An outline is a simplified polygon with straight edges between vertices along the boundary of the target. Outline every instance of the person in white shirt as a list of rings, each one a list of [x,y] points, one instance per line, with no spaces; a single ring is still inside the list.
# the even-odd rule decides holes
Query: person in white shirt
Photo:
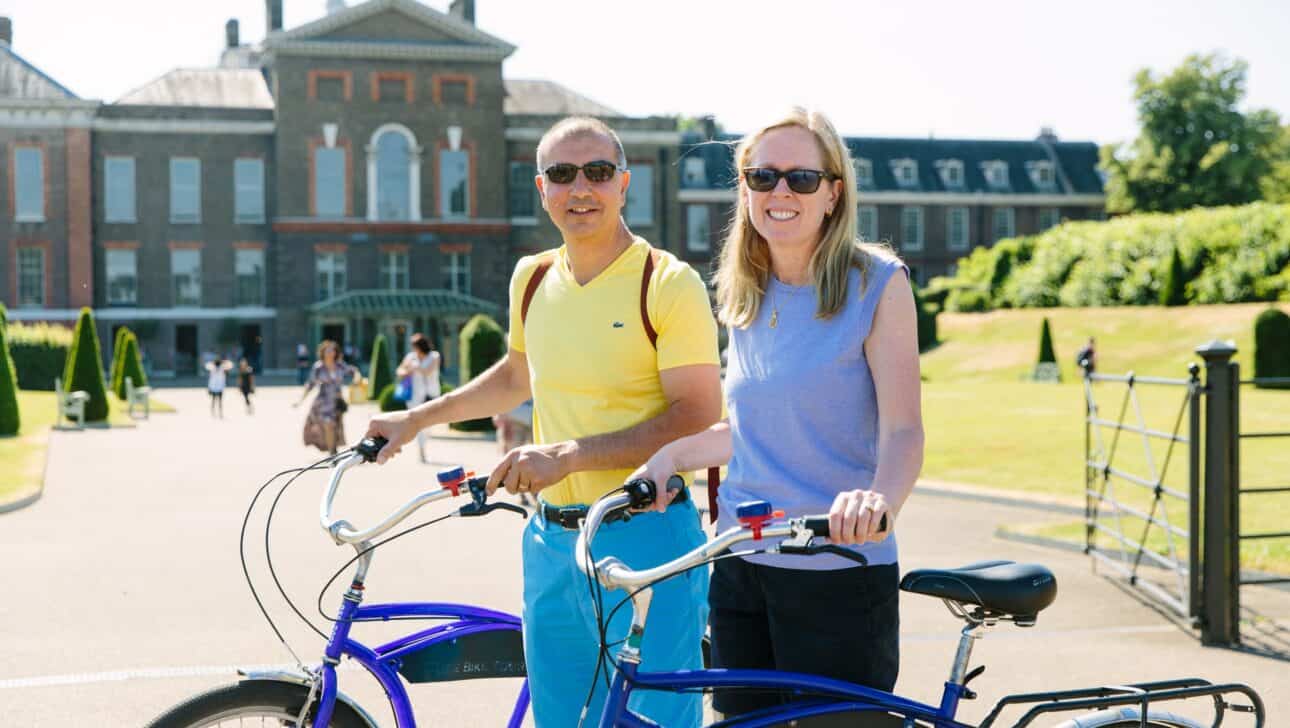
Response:
[[[411,340],[412,348],[397,368],[396,375],[400,380],[405,377],[411,377],[412,395],[406,404],[409,409],[439,396],[441,392],[440,378],[441,358],[440,354],[432,349],[430,342],[422,333],[415,333]],[[425,451],[425,431],[417,433],[417,441],[421,463],[428,463]]]
[[[214,360],[205,364],[205,368],[208,373],[208,391],[210,395],[210,412],[212,417],[217,416],[217,409],[219,418],[223,419],[222,397],[227,381],[227,372],[233,368],[232,361],[217,356]]]

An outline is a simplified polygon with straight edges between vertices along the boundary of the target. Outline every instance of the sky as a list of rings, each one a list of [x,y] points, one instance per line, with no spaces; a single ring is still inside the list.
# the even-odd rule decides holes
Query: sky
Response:
[[[476,0],[477,26],[518,47],[502,68],[507,79],[551,79],[627,115],[714,115],[727,131],[750,129],[792,103],[814,106],[828,114],[843,133],[856,136],[1027,139],[1049,126],[1064,140],[1104,143],[1129,140],[1138,132],[1131,80],[1140,68],[1166,72],[1194,52],[1220,52],[1249,62],[1247,108],[1270,108],[1290,121],[1290,6],[1285,0],[1175,1],[1120,0],[943,2],[926,0]],[[214,67],[223,44],[225,20],[239,19],[242,43],[257,43],[265,33],[264,0],[0,0],[0,14],[13,19],[15,51],[81,97],[111,101],[176,67]],[[326,0],[283,0],[287,29],[315,20],[325,13]],[[426,0],[428,6],[446,12],[449,0]]]

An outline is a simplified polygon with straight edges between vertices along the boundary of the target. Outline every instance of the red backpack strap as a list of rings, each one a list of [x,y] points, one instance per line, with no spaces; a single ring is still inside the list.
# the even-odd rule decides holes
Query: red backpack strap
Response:
[[[657,350],[657,339],[658,335],[650,320],[647,307],[647,297],[651,278],[659,258],[659,251],[651,247],[644,265],[640,290],[640,313],[645,332],[652,346]]]
[[[542,280],[552,264],[552,258],[549,257],[544,260],[540,261],[531,276],[527,284],[523,297],[521,307],[521,325],[526,324],[528,311],[533,297]]]
[[[716,523],[718,516],[718,510],[717,499],[720,482],[720,467],[711,467],[708,469],[707,486],[707,495],[710,519],[710,523]]]

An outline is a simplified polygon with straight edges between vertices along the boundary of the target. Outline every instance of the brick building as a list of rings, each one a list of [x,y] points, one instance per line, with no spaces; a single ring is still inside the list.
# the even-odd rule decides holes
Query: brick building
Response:
[[[505,317],[509,273],[518,256],[558,244],[560,237],[536,200],[534,148],[543,130],[572,113],[602,116],[621,133],[634,177],[625,214],[632,229],[706,271],[733,201],[730,149],[716,134],[681,134],[673,117],[627,117],[553,82],[504,79],[501,63],[515,48],[474,26],[474,0],[454,0],[446,14],[411,0],[371,0],[349,7],[334,2],[328,15],[294,29],[282,28],[282,0],[266,0],[267,38],[257,45],[241,44],[236,20],[225,27],[225,49],[216,68],[173,70],[109,103],[80,99],[13,51],[13,23],[0,18],[0,186],[0,296],[17,320],[72,321],[80,305],[94,307],[105,338],[120,324],[135,328],[157,374],[190,374],[205,351],[244,351],[264,369],[291,368],[296,345],[332,337],[366,352],[380,332],[402,353],[413,331],[427,331],[454,366],[457,329],[475,312]],[[862,233],[894,242],[921,279],[949,271],[958,256],[1002,237],[1038,232],[1059,220],[1101,216],[1104,202],[1094,145],[1062,143],[1047,133],[1035,141],[995,142],[849,138],[860,179]]]

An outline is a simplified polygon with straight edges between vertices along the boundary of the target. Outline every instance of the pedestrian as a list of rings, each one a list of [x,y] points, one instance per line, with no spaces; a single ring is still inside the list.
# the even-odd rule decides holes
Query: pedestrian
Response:
[[[233,367],[231,362],[218,355],[212,355],[212,359],[204,365],[208,375],[208,390],[210,397],[210,413],[212,417],[223,418],[222,398],[227,382],[227,374]]]
[[[311,361],[308,349],[304,343],[298,343],[296,348],[297,382],[300,385],[304,385],[308,378],[310,371]]]
[[[718,532],[738,525],[734,512],[740,501],[765,500],[789,517],[829,513],[829,539],[865,555],[867,568],[840,556],[751,555],[715,561],[710,586],[712,666],[717,668],[776,669],[816,674],[890,692],[899,670],[898,565],[894,526],[921,468],[923,449],[916,316],[908,269],[888,248],[861,242],[856,231],[856,183],[847,148],[825,115],[796,108],[781,119],[744,137],[735,153],[738,198],[716,274],[718,317],[730,329],[726,383],[727,420],[661,448],[636,474],[663,483],[671,474],[729,463],[728,474],[715,496]],[[749,713],[790,699],[770,692],[716,690],[713,708],[725,716]]]
[[[578,724],[580,714],[600,715],[607,687],[596,676],[601,640],[626,640],[630,610],[620,610],[602,635],[587,601],[588,582],[573,566],[578,521],[598,498],[622,485],[635,468],[666,442],[706,429],[720,417],[721,404],[716,329],[704,283],[690,266],[631,232],[622,216],[631,177],[619,137],[603,121],[570,117],[558,122],[538,141],[536,184],[541,203],[562,236],[560,248],[520,259],[510,281],[509,351],[501,361],[457,390],[417,407],[372,418],[366,434],[390,439],[378,457],[383,463],[426,426],[494,415],[533,399],[534,443],[511,450],[490,474],[488,488],[535,495],[539,505],[522,538],[524,645],[535,724],[541,728],[568,728]],[[668,580],[654,586],[650,628],[642,643],[642,670],[698,669],[702,664],[700,645],[706,614],[706,580],[693,577]],[[593,544],[597,553],[613,554],[641,569],[656,566],[705,542],[695,506],[685,490],[665,509],[605,525]],[[703,713],[700,695],[639,690],[630,707],[668,728],[698,727]]]
[[[1084,346],[1079,349],[1076,355],[1077,364],[1083,370],[1086,375],[1090,375],[1094,373],[1096,368],[1096,350],[1094,337],[1090,336]]]
[[[440,380],[441,358],[439,352],[433,350],[429,339],[420,333],[415,333],[411,340],[411,349],[396,370],[396,377],[401,380],[406,377],[411,377],[411,396],[406,404],[410,408],[438,397],[441,391]],[[426,434],[424,430],[417,432],[416,438],[421,463],[428,464],[425,449]]]
[[[238,387],[243,397],[247,415],[254,414],[254,408],[251,400],[251,396],[254,392],[254,370],[246,358],[244,357],[240,359],[238,367]]]
[[[338,444],[344,442],[343,417],[349,406],[344,397],[344,387],[347,375],[357,373],[355,369],[342,361],[340,347],[332,340],[324,340],[318,346],[318,359],[313,365],[310,376],[300,397],[292,406],[297,408],[315,388],[317,393],[305,421],[303,432],[304,445],[316,447],[333,455],[337,452]]]

